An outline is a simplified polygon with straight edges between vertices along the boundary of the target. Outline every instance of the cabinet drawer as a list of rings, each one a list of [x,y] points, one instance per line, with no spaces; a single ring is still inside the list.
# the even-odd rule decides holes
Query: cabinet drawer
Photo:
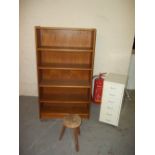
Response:
[[[107,90],[114,92],[112,93],[116,92],[120,92],[124,87],[124,85],[122,84],[112,82],[106,81],[105,80],[104,86],[106,89]]]
[[[108,106],[106,105],[111,106],[112,106],[116,108],[121,106],[122,102],[122,98],[105,98],[102,103],[102,104]]]
[[[111,101],[112,102],[117,100],[120,101],[120,100],[123,96],[123,89],[121,92],[117,93],[112,92],[105,90],[104,92],[103,90],[102,102],[103,102],[108,99],[110,99],[109,103]]]
[[[100,112],[104,114],[113,115],[117,116],[115,115],[117,115],[120,108],[120,107],[113,105],[106,105],[106,104],[102,106]]]
[[[103,117],[102,121],[106,123],[111,124],[117,126],[118,124],[118,119],[113,117],[105,117],[107,116]]]
[[[118,124],[119,112],[120,109],[109,109],[105,108],[101,110],[100,113],[100,121],[106,122],[111,124],[116,125]]]
[[[107,104],[104,106],[103,105],[103,109],[105,109],[107,111],[113,111],[114,113],[120,109],[121,109],[121,105],[117,105]]]
[[[119,107],[116,105],[110,105],[105,103],[105,104],[102,103],[100,111],[100,121],[106,122],[114,125],[118,125],[118,121],[119,115],[120,107]]]
[[[124,85],[112,83],[110,82],[105,82],[104,86],[103,95],[103,100],[106,98],[116,98],[114,99],[118,98],[117,99],[122,97],[122,96],[124,89]]]

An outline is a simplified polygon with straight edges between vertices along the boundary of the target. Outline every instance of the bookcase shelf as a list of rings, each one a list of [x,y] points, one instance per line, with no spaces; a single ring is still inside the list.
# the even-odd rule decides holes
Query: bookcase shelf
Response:
[[[89,82],[88,81],[80,80],[71,80],[73,81],[69,80],[53,80],[49,81],[48,79],[48,81],[44,80],[39,83],[39,87],[66,87],[81,88],[90,88],[91,86]]]
[[[38,47],[37,50],[40,51],[51,51],[64,52],[93,52],[93,49],[85,48],[65,48],[67,47],[64,48],[60,47],[62,48],[58,48],[44,47]]]
[[[88,96],[83,95],[79,94],[81,95],[74,94],[70,95],[70,94],[65,95],[67,94],[63,95],[65,94],[51,94],[53,95],[49,95],[43,96],[40,100],[41,102],[54,103],[75,103],[73,104],[78,103],[89,103],[89,99]]]
[[[68,28],[59,28],[41,27],[37,26],[36,28],[35,26],[36,42],[37,69],[39,100],[39,113],[40,119],[47,118],[59,118],[71,113],[75,114],[79,114],[82,118],[89,118],[89,113],[91,98],[92,79],[93,71],[94,57],[95,49],[96,29]]]
[[[62,69],[67,70],[65,69],[70,70],[91,70],[93,69],[89,67],[91,66],[87,64],[70,64],[60,63],[62,64],[58,63],[57,64],[55,63],[51,64],[53,63],[45,63],[40,65],[39,64],[38,69]]]
[[[42,119],[53,118],[59,118],[63,117],[67,114],[78,114],[83,118],[88,118],[89,108],[87,106],[79,105],[75,106],[77,105],[65,104],[66,105],[62,104],[64,105],[52,104],[53,105],[45,103],[41,105],[41,109],[42,109],[40,114]]]

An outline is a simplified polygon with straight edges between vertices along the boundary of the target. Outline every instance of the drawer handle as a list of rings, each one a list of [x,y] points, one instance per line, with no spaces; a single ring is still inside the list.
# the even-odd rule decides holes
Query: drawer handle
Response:
[[[110,87],[110,89],[115,90],[117,88],[113,87]]]
[[[106,115],[111,116],[112,116],[112,114],[106,113]]]
[[[115,96],[115,95],[110,93],[109,95],[111,96]]]
[[[109,106],[107,108],[111,110],[114,108]]]
[[[104,119],[106,120],[105,121],[110,122],[112,121],[108,119]]]
[[[114,103],[114,101],[109,100],[108,102],[110,103]]]

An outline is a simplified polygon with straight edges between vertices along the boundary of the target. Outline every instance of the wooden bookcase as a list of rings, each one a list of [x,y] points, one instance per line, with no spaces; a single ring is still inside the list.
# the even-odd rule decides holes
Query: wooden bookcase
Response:
[[[95,48],[96,30],[94,29],[63,28],[41,27],[35,27],[36,43],[37,68],[38,80],[39,107],[40,119],[49,118],[60,118],[67,114],[72,113],[79,114],[83,118],[89,118],[89,112],[91,100],[92,78],[93,72],[94,56]]]

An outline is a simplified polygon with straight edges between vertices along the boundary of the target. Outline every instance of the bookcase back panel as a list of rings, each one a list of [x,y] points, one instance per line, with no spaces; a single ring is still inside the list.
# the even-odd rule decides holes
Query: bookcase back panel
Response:
[[[78,103],[80,104],[72,103],[73,104],[67,103],[66,104],[59,102],[61,103],[50,104],[52,103],[46,103],[46,102],[42,104],[42,107],[44,111],[45,113],[46,111],[45,115],[49,115],[47,114],[51,115],[53,113],[57,116],[57,114],[59,119],[62,113],[62,117],[64,117],[64,115],[69,114],[79,114],[79,115],[83,114],[87,114],[88,112],[88,105],[86,104]],[[59,107],[63,107],[63,109],[61,108]],[[52,113],[51,112],[52,110]]]
[[[74,29],[39,29],[37,30],[39,43],[38,46],[41,47],[50,47],[61,48],[59,47],[68,48],[85,48],[92,49],[93,47],[93,43],[92,45],[94,35],[93,31],[80,30]]]
[[[55,88],[51,87],[53,88],[41,88],[40,95],[40,99],[44,101],[47,101],[51,103],[62,103],[60,102],[67,103],[77,103],[77,104],[82,103],[86,104],[89,103],[89,95],[90,89],[68,88]]]
[[[40,73],[41,79],[39,80],[73,80],[77,81],[75,80],[89,81],[90,79],[90,71],[88,70],[57,70],[43,69],[45,70],[41,70]]]
[[[62,94],[65,95],[87,95],[85,96],[89,95],[90,89],[84,88],[55,88],[51,87],[53,88],[49,87],[42,87],[41,90],[41,95],[49,95],[53,94],[58,95]]]
[[[53,64],[84,64],[89,66],[90,67],[91,67],[92,55],[92,53],[87,52],[89,53],[74,52],[76,53],[72,52],[57,52],[51,51],[53,52],[49,51],[41,51],[38,58],[40,62],[40,65]]]

